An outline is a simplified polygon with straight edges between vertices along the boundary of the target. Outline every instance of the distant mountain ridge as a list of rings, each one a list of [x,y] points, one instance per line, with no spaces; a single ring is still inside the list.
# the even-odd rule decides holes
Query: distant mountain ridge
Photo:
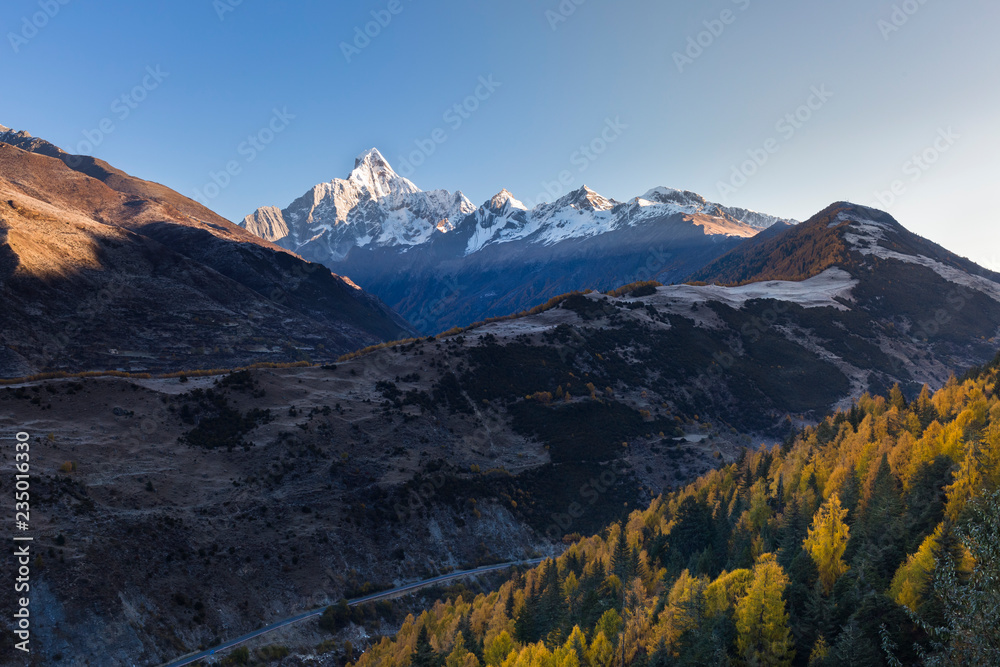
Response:
[[[940,275],[946,276],[945,267],[994,281],[1000,280],[1000,274],[989,270],[909,231],[885,211],[838,201],[808,221],[777,235],[762,235],[719,258],[691,276],[691,280],[719,282],[725,284],[742,284],[771,280],[802,280],[818,274],[830,266],[847,262],[850,252],[857,252],[856,259],[869,256],[934,267]]]
[[[322,253],[308,246],[321,245],[335,262],[346,256],[344,240],[352,241],[355,247],[416,246],[435,241],[437,234],[465,231],[470,240],[465,249],[467,256],[490,244],[522,240],[549,245],[568,239],[594,236],[670,213],[713,216],[734,225],[727,233],[752,236],[740,226],[758,230],[793,221],[749,210],[712,203],[692,192],[657,187],[625,204],[602,196],[585,185],[553,202],[540,204],[529,210],[505,188],[477,209],[463,193],[438,190],[424,192],[407,179],[397,174],[378,150],[373,148],[356,157],[355,168],[347,178],[319,184],[284,209],[266,205],[246,217],[240,225],[265,239],[295,250]]]
[[[358,284],[379,296],[419,328],[429,333],[530,307],[562,292],[580,289],[609,289],[636,279],[678,280],[766,228],[795,222],[765,214],[711,203],[695,193],[659,187],[624,203],[604,197],[585,185],[553,202],[529,209],[505,188],[478,208],[462,193],[439,190],[425,192],[395,172],[376,148],[359,155],[349,177],[317,185],[283,210],[273,206],[260,207],[240,224],[252,233],[352,277]],[[417,295],[442,295],[431,306]]]

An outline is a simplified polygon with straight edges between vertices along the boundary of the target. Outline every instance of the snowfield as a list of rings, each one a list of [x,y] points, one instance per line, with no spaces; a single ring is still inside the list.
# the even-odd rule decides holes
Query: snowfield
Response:
[[[737,287],[727,287],[716,285],[699,286],[683,285],[665,286],[657,289],[657,294],[641,300],[653,303],[667,301],[691,304],[717,301],[735,308],[742,308],[747,301],[755,299],[774,299],[797,304],[807,308],[832,307],[841,310],[850,310],[847,306],[835,300],[836,297],[850,299],[851,290],[859,283],[843,269],[832,267],[818,275],[800,282],[784,281],[759,282]]]

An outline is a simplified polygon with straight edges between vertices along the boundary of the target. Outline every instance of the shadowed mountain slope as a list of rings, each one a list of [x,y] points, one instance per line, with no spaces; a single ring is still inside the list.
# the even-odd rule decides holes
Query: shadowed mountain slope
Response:
[[[44,371],[123,370],[177,370],[200,367],[225,367],[263,361],[286,362],[304,358],[326,359],[358,347],[410,334],[410,326],[376,299],[320,265],[313,264],[260,239],[163,186],[134,179],[94,159],[45,155],[59,150],[44,142],[9,133],[0,135],[39,152],[28,152],[8,143],[0,143],[0,298],[5,316],[0,327],[0,376],[17,376]],[[66,165],[79,162],[77,170]]]

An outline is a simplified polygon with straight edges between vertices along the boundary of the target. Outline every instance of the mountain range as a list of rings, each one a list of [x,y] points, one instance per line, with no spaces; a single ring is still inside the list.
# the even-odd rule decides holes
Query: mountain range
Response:
[[[359,155],[349,177],[319,184],[284,209],[262,207],[239,223],[248,231],[348,276],[384,301],[426,334],[526,309],[564,292],[586,289],[606,290],[640,279],[676,282],[762,230],[774,226],[785,227],[794,221],[712,203],[691,192],[658,187],[625,203],[609,199],[584,186],[553,202],[529,209],[505,189],[477,208],[461,192],[423,191],[395,172],[376,148]]]
[[[994,356],[1000,331],[1000,277],[910,232],[887,213],[841,201],[795,225],[723,209],[688,193],[659,189],[629,203],[612,202],[587,189],[528,211],[507,193],[475,210],[459,195],[406,188],[374,152],[363,155],[349,181],[334,182],[304,218],[344,217],[302,244],[311,227],[286,211],[271,211],[267,229],[285,229],[284,247],[231,223],[162,185],[140,180],[92,158],[68,155],[44,140],[4,129],[0,135],[0,369],[7,378],[48,371],[174,372],[175,376],[21,378],[0,391],[0,429],[31,429],[35,511],[42,517],[34,541],[45,562],[34,592],[46,611],[33,626],[40,661],[55,663],[59,655],[96,664],[154,664],[336,600],[470,566],[552,553],[722,465],[742,460],[748,446],[792,442],[798,426],[819,423],[836,407],[861,424],[855,404],[882,415],[875,392],[903,402]],[[477,293],[459,290],[454,300],[427,291],[455,274],[508,293],[489,302],[503,317],[429,337],[415,334],[489,313]],[[418,604],[412,600],[363,615],[338,638],[368,646],[374,634],[391,633]],[[431,313],[413,326],[356,284],[368,277],[409,290]],[[344,259],[335,265],[363,271],[343,278],[315,259],[338,233]],[[328,637],[306,622],[287,641],[307,653]],[[308,359],[311,364],[230,371],[234,366]],[[616,290],[576,292],[598,275]],[[555,265],[567,273],[532,283]],[[655,239],[664,242],[664,256],[650,257]],[[385,261],[365,274],[363,259]],[[816,497],[807,479],[796,493]],[[188,378],[184,370],[222,368]],[[465,273],[442,271],[448,260]],[[329,654],[347,656],[346,643]]]
[[[849,410],[864,394],[901,385],[900,400],[946,384],[951,373],[993,356],[1000,327],[1000,278],[915,236],[884,212],[840,202],[769,239],[766,232],[705,268],[705,284],[659,286],[645,281],[613,292],[563,295],[533,312],[432,338],[413,339],[356,353],[323,367],[262,369],[194,378],[95,378],[28,381],[0,392],[0,428],[51,434],[32,443],[33,466],[65,472],[37,481],[38,509],[46,518],[35,543],[51,551],[40,595],[59,625],[42,618],[35,632],[45,657],[80,654],[108,664],[157,663],[339,599],[484,563],[557,553],[580,535],[594,534],[637,507],[741,456],[748,446],[786,442],[801,424],[817,423],[834,406]],[[404,601],[345,629],[337,641],[366,645],[434,598]],[[307,653],[329,636],[316,624],[305,624],[282,640]],[[140,301],[150,318],[160,311]]]

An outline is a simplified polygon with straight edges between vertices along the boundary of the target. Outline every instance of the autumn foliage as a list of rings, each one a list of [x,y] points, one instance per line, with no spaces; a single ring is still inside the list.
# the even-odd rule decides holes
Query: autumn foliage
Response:
[[[842,508],[838,495],[834,492],[816,514],[805,541],[804,546],[816,564],[824,593],[829,594],[837,580],[847,571],[848,567],[843,558],[847,545],[850,530],[844,520],[848,510]]]
[[[494,593],[439,602],[418,616],[409,616],[396,636],[381,639],[358,660],[358,667],[415,665],[418,647],[435,664],[501,667],[647,665],[854,665],[953,664],[956,656],[975,656],[976,664],[1000,664],[995,638],[1000,624],[1000,552],[995,539],[1000,514],[1000,401],[995,364],[933,393],[926,389],[909,401],[895,388],[888,398],[865,395],[851,408],[834,414],[774,448],[761,448],[632,514],[623,522],[571,545],[561,556],[513,577]]]

